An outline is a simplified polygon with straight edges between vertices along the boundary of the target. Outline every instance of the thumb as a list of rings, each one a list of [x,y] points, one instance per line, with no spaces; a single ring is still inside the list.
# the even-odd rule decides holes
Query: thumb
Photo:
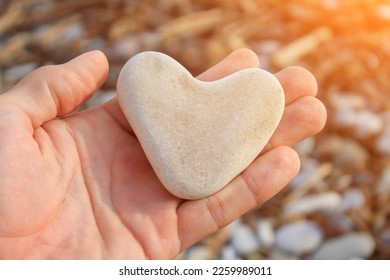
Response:
[[[45,66],[34,71],[28,75],[12,88],[2,95],[0,95],[0,103],[15,107],[25,114],[31,121],[32,127],[36,128],[40,126],[44,123],[54,118],[64,116],[72,112],[87,101],[93,94],[95,90],[101,86],[106,78],[108,71],[108,63],[104,54],[99,51],[92,51],[79,56],[65,64]]]

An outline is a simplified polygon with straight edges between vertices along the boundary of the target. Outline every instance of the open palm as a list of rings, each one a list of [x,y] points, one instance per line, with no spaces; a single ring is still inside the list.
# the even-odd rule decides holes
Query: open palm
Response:
[[[193,243],[225,226],[244,213],[272,197],[295,176],[299,168],[299,158],[289,146],[321,130],[325,123],[326,113],[322,103],[314,97],[317,90],[315,81],[311,74],[298,67],[287,68],[276,75],[284,88],[286,95],[286,108],[280,125],[261,155],[243,172],[223,189],[210,197],[200,200],[188,201],[177,198],[168,193],[159,181],[148,162],[138,141],[125,119],[115,99],[93,109],[72,113],[91,96],[104,81],[108,71],[107,60],[102,53],[95,51],[83,55],[63,65],[43,67],[33,72],[12,88],[0,96],[0,258],[5,259],[160,259],[173,258]],[[203,80],[210,81],[218,79],[244,68],[258,67],[258,59],[253,52],[243,49],[233,53],[220,63],[198,77]]]

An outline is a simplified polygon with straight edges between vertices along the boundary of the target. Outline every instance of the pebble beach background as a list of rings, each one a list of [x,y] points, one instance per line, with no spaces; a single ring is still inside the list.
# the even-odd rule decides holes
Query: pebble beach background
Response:
[[[299,175],[277,196],[220,231],[196,244],[180,255],[178,259],[390,259],[390,0],[270,0],[166,0],[162,1],[142,0],[23,0],[0,0],[0,92],[4,91],[30,72],[42,65],[62,63],[88,50],[100,49],[108,56],[111,69],[107,81],[85,107],[95,106],[115,96],[115,86],[120,69],[129,58],[140,51],[149,50],[161,51],[175,58],[196,75],[213,65],[238,48],[247,47],[258,53],[263,68],[275,72],[290,65],[299,65],[307,68],[316,76],[319,86],[319,97],[326,105],[328,112],[328,122],[323,132],[300,143],[295,147],[301,157],[302,165]]]

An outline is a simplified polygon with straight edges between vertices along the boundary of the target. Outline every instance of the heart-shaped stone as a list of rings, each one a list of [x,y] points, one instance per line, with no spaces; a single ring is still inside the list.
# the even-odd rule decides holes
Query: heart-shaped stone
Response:
[[[283,90],[277,79],[269,72],[256,68],[242,70],[222,79],[212,82],[204,82],[195,78],[179,63],[167,55],[156,52],[143,52],[130,59],[120,73],[117,86],[119,104],[138,139],[152,167],[166,189],[177,197],[188,199],[197,199],[209,196],[222,188],[247,167],[258,155],[267,143],[280,122],[284,108],[284,95]]]

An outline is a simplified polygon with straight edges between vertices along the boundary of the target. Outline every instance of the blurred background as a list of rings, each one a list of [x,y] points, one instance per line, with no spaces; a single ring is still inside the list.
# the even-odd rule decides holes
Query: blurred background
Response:
[[[300,143],[295,147],[301,157],[302,165],[299,175],[281,192],[274,198],[213,235],[199,242],[180,255],[180,259],[390,259],[390,37],[390,0],[166,0],[162,1],[142,0],[9,0],[0,0],[0,92],[4,91],[30,72],[42,65],[62,63],[88,50],[101,49],[107,56],[111,66],[108,80],[85,107],[95,106],[114,96],[117,77],[124,63],[133,55],[143,50],[157,50],[172,56],[196,75],[213,65],[238,48],[247,47],[257,52],[263,68],[274,72],[291,65],[304,66],[316,76],[319,86],[319,97],[326,105],[329,115],[328,122],[323,132]]]

